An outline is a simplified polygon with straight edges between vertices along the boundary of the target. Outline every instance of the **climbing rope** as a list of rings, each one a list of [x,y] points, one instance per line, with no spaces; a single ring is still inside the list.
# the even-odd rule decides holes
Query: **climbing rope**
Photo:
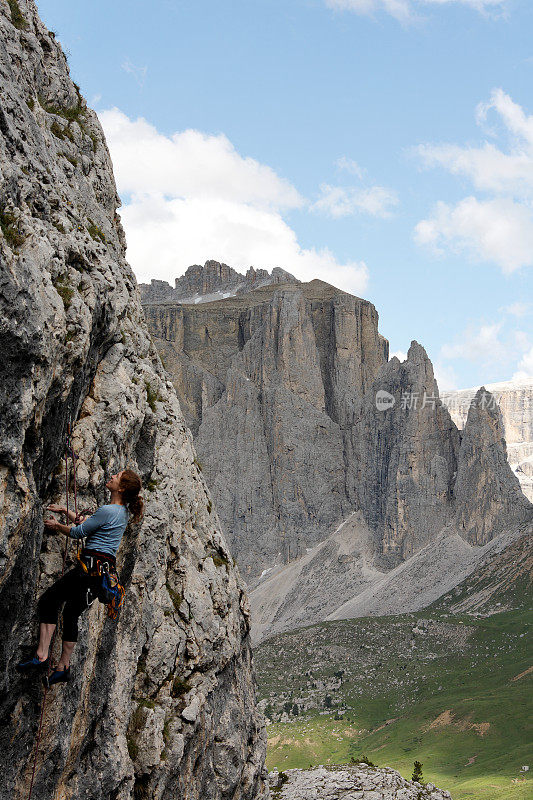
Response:
[[[76,469],[76,457],[71,442],[71,426],[68,422],[67,427],[65,454],[65,476],[66,516],[66,524],[69,524],[69,469],[68,460],[70,455],[73,465],[74,509],[77,521],[78,517],[77,502]],[[44,719],[44,715],[48,690],[48,684],[46,683],[44,689],[39,722],[35,744],[32,773],[27,800],[31,800],[35,776],[40,743]],[[56,627],[50,641],[47,671],[47,679],[49,678],[51,669],[51,661],[58,625]],[[61,578],[64,574],[68,552],[69,541],[69,537],[67,534],[63,555]]]

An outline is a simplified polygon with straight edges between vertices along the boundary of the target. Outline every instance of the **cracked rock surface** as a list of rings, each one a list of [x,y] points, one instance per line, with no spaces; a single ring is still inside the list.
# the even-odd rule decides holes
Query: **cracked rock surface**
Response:
[[[262,719],[256,708],[247,597],[228,548],[175,393],[147,331],[134,277],[126,262],[124,236],[116,210],[119,205],[109,155],[99,122],[70,78],[62,49],[40,20],[33,0],[18,0],[18,14],[6,3],[0,3],[0,296],[2,359],[0,394],[0,489],[2,496],[0,536],[0,762],[3,796],[17,799],[27,797],[42,695],[39,681],[19,677],[14,669],[23,645],[34,645],[37,630],[36,599],[61,572],[63,541],[43,532],[43,508],[52,501],[65,505],[63,453],[67,423],[72,422],[80,507],[95,507],[105,501],[105,475],[128,466],[143,476],[146,510],[142,523],[127,528],[117,561],[127,596],[116,624],[107,619],[103,606],[96,602],[83,617],[71,682],[52,690],[47,701],[33,793],[35,800],[59,797],[96,800],[127,800],[145,797],[178,800],[251,800],[268,796],[264,766],[266,739]]]

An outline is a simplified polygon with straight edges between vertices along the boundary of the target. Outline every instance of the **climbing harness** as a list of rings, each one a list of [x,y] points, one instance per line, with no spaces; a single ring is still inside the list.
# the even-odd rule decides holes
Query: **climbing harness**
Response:
[[[87,575],[100,578],[100,584],[97,595],[100,602],[106,605],[108,617],[114,621],[118,617],[118,611],[124,602],[125,591],[120,582],[116,567],[116,559],[109,554],[85,550],[82,554],[78,553],[78,563]]]

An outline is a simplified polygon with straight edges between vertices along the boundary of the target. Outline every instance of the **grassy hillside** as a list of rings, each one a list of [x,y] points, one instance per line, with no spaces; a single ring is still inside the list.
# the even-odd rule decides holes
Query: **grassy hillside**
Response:
[[[391,766],[410,779],[415,759],[423,763],[423,779],[449,790],[455,800],[524,800],[533,796],[532,709],[533,685],[532,614],[523,595],[521,606],[483,619],[436,609],[405,615],[324,623],[274,637],[257,648],[255,662],[263,708],[273,722],[269,727],[268,767],[281,769],[331,763],[345,763],[365,755],[378,766]],[[531,767],[528,773],[520,772],[523,765]]]

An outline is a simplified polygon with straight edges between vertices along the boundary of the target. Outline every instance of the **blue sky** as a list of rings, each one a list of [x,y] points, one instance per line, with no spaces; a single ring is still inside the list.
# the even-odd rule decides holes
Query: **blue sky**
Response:
[[[172,281],[190,264],[214,257],[238,268],[282,266],[304,280],[319,277],[372,301],[380,314],[380,331],[390,340],[391,352],[406,352],[412,338],[424,345],[434,363],[440,388],[461,388],[510,379],[533,379],[533,340],[531,275],[533,253],[533,4],[525,0],[235,0],[230,4],[186,0],[116,1],[40,0],[40,14],[66,48],[73,77],[101,117],[113,157],[128,243],[128,257],[140,281],[153,277]]]

